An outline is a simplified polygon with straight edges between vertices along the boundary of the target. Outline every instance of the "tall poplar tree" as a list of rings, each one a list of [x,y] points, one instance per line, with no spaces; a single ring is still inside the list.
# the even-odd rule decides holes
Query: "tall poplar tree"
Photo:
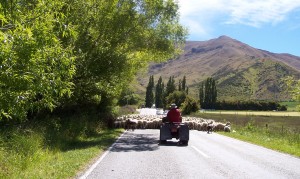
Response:
[[[206,83],[201,83],[199,90],[200,106],[204,109],[214,109],[217,99],[217,91],[215,81],[213,78],[207,78],[205,82]]]
[[[178,87],[178,91],[182,91],[182,83],[180,78],[179,80]]]
[[[200,107],[204,108],[204,86],[203,81],[200,85],[199,90],[199,95]]]
[[[181,89],[182,91],[186,91],[186,76],[184,76],[182,81],[181,84]]]
[[[164,85],[162,81],[162,78],[161,75],[156,85],[155,94],[155,104],[156,108],[163,108],[163,97],[164,89]]]
[[[215,109],[217,100],[217,92],[215,80],[212,78],[210,79],[212,79],[211,86],[211,95],[212,93],[211,102],[211,108],[214,109]]]
[[[169,94],[173,93],[176,89],[175,83],[174,76],[170,76],[168,82],[167,83],[165,96],[167,97]]]
[[[153,92],[154,84],[154,78],[152,74],[149,78],[149,80],[146,90],[145,106],[146,107],[151,108],[154,103],[154,96]]]

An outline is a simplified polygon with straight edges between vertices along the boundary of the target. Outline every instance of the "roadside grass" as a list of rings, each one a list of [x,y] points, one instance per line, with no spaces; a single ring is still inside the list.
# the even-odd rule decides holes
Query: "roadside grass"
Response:
[[[201,113],[197,113],[193,115],[195,116],[205,118],[213,119],[216,121],[224,122],[227,121],[231,122],[231,128],[233,132],[227,133],[223,132],[219,132],[220,134],[262,146],[271,149],[290,154],[295,156],[300,157],[300,116],[264,116],[228,114]]]
[[[36,122],[29,124],[23,124],[18,126],[10,127],[1,126],[0,138],[0,178],[74,178],[78,173],[78,171],[82,171],[87,167],[86,165],[98,156],[112,144],[123,131],[122,129],[108,129],[96,124],[95,116],[81,115],[76,117],[72,116],[73,117],[53,120],[42,120],[45,122]],[[91,123],[82,122],[89,117],[91,117]],[[71,118],[75,118],[71,121],[67,121]],[[94,126],[93,131],[91,126]]]
[[[47,151],[48,157],[44,160],[40,161],[33,166],[26,169],[20,176],[16,176],[16,178],[68,178],[76,176],[77,172],[85,169],[84,164],[87,164],[98,156],[110,146],[121,133],[121,130],[104,130],[101,132],[99,132],[98,136],[96,136],[71,142],[69,145],[69,149],[67,149],[60,151]]]
[[[253,127],[252,129],[247,128],[236,128],[235,130],[236,132],[227,133],[223,132],[219,132],[220,134],[228,136],[234,138],[252,143],[258,145],[274,150],[290,154],[295,156],[300,157],[300,134],[288,132],[289,131],[284,131],[284,133],[278,133],[272,132],[268,129],[262,129],[257,127]]]

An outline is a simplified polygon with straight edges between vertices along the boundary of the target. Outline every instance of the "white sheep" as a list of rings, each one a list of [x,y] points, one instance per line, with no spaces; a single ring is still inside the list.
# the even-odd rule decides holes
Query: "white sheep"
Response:
[[[147,115],[132,114],[128,115],[125,115],[118,117],[114,123],[114,125],[116,128],[135,129],[159,129],[162,123],[162,116],[154,115]],[[206,131],[211,132],[213,131],[211,130],[218,131],[223,131],[230,132],[230,123],[225,124],[217,122],[211,119],[206,119],[194,117],[182,117],[182,122],[188,125],[190,130]]]
[[[225,126],[225,124],[217,122],[218,123],[215,123],[214,127],[214,131],[223,131]]]

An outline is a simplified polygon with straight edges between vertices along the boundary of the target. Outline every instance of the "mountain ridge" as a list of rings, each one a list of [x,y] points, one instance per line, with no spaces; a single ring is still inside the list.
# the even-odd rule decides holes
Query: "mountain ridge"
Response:
[[[287,76],[296,76],[298,79],[300,72],[300,57],[285,53],[279,54],[270,52],[265,50],[257,49],[239,41],[226,36],[222,36],[206,41],[187,41],[182,53],[178,58],[170,60],[166,62],[149,65],[148,75],[153,75],[157,81],[160,75],[166,81],[170,76],[174,76],[176,82],[184,76],[186,76],[188,86],[191,86],[191,93],[197,97],[197,85],[208,77],[212,77],[216,79],[218,83],[217,87],[222,90],[219,91],[219,99],[227,100],[244,99],[283,100],[289,98],[287,94],[282,87],[283,83],[282,79]],[[149,76],[147,77],[139,77],[138,80],[142,86],[146,86]]]

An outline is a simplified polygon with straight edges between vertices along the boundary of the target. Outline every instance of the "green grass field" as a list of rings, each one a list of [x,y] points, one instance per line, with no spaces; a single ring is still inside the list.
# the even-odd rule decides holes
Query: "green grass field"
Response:
[[[232,129],[235,132],[227,133],[221,132],[221,134],[231,137],[246,141],[269,148],[275,150],[294,155],[300,157],[300,116],[293,112],[289,113],[273,112],[275,113],[267,112],[261,112],[257,113],[253,112],[243,111],[236,112],[232,111],[212,111],[208,112],[201,112],[194,114],[195,116],[209,119],[213,119],[217,121],[224,122],[230,121]]]
[[[238,115],[255,116],[277,116],[284,117],[295,116],[299,116],[300,118],[300,112],[294,112],[276,111],[223,111],[219,110],[221,111],[201,111],[201,113],[213,114],[228,115]]]

